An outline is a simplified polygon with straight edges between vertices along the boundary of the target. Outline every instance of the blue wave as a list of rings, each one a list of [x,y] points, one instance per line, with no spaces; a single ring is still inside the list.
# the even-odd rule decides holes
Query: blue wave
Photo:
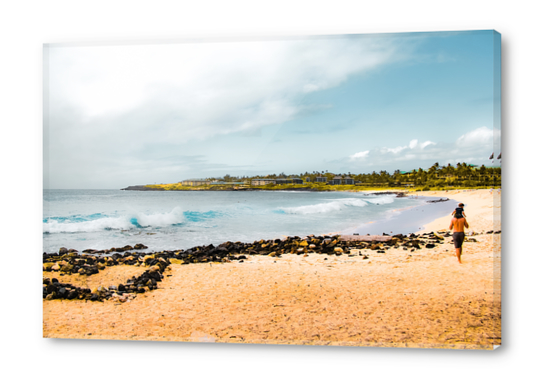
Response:
[[[64,223],[65,222],[83,222],[95,220],[102,218],[109,217],[101,213],[94,213],[96,214],[86,215],[81,215],[79,214],[70,216],[62,217],[48,217],[43,219],[43,223],[46,223],[50,221],[55,221]]]
[[[192,222],[199,222],[223,216],[224,215],[220,212],[216,211],[200,212],[190,211],[184,211],[183,214],[186,220]]]

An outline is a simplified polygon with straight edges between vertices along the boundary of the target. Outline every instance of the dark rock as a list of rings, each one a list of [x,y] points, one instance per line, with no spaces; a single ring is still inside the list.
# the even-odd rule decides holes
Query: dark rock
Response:
[[[429,243],[424,246],[427,248],[434,248],[436,245],[432,243]]]

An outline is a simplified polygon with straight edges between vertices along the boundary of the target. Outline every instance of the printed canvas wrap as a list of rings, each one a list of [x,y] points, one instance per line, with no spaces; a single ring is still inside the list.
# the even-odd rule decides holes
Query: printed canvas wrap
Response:
[[[44,48],[43,337],[48,338],[397,347],[461,349],[493,349],[501,344],[501,142],[501,37],[497,31],[478,31],[190,39],[147,43],[47,44]]]

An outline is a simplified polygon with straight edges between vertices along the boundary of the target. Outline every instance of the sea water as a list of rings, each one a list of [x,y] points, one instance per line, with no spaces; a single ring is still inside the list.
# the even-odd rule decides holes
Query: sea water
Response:
[[[375,234],[416,232],[420,218],[410,217],[410,226],[401,227],[397,222],[405,210],[419,210],[428,205],[427,198],[406,197],[400,198],[392,194],[378,195],[360,192],[244,191],[136,191],[111,190],[44,190],[43,234],[43,252],[57,252],[60,247],[72,248],[81,251],[87,249],[106,249],[139,243],[146,245],[152,251],[184,249],[196,246],[212,244],[217,245],[226,241],[252,242],[257,240],[282,238],[286,236],[302,236],[359,232]],[[422,212],[410,212],[416,216]],[[392,226],[397,230],[389,230]]]

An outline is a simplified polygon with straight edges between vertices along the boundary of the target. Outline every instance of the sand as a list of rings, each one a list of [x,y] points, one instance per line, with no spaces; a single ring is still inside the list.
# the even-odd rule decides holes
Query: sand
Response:
[[[109,339],[136,340],[365,346],[471,349],[491,349],[501,344],[500,265],[500,234],[480,234],[472,237],[478,241],[464,243],[463,265],[457,262],[454,249],[447,238],[446,243],[435,248],[410,251],[391,249],[382,254],[367,250],[363,251],[370,259],[359,256],[332,256],[313,254],[308,256],[286,255],[279,259],[263,256],[251,256],[243,263],[172,265],[157,290],[138,295],[135,299],[125,303],[57,300],[43,301],[43,336],[49,338]],[[427,194],[450,198],[466,204],[465,211],[473,232],[500,230],[500,194],[485,189],[467,192],[431,192]],[[120,266],[108,274],[110,267],[96,275],[92,284],[109,282],[133,267]],[[445,216],[426,226],[426,231],[448,228],[450,218]],[[455,207],[455,203],[451,203],[450,214]]]

